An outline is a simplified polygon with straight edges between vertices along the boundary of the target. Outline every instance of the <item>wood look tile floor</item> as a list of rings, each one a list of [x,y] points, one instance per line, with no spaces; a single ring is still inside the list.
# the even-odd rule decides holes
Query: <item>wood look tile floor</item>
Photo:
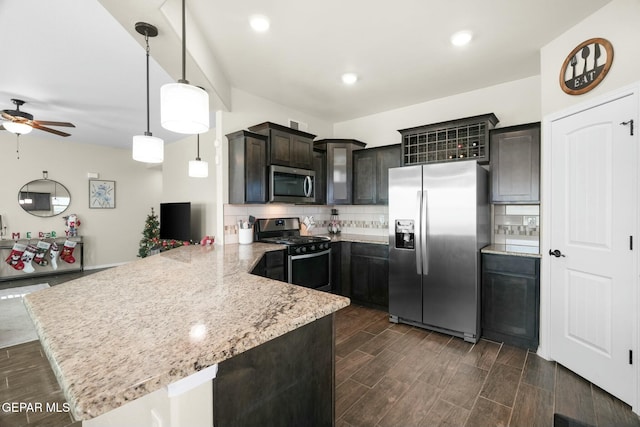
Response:
[[[553,426],[553,416],[556,412],[592,426],[640,426],[640,420],[627,405],[558,364],[547,361],[526,350],[485,340],[474,345],[457,338],[405,325],[389,323],[387,313],[352,305],[336,313],[336,427],[377,426],[381,427],[416,426]]]
[[[640,427],[640,420],[628,406],[561,366],[521,349],[484,340],[474,345],[457,338],[404,325],[389,323],[385,312],[352,305],[336,313],[336,427],[376,426],[380,427],[445,426],[553,426],[553,413],[558,412],[596,427]],[[38,341],[0,349],[0,404],[7,402],[48,402],[62,407],[65,400]],[[41,426],[77,426],[65,412],[12,413],[0,409],[0,427]],[[53,286],[96,271],[1,283],[0,288],[20,286],[46,282]]]

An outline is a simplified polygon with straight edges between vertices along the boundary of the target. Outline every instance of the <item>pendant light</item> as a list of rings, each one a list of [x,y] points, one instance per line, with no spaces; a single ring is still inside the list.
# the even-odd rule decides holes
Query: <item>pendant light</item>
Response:
[[[161,138],[153,137],[149,129],[150,126],[149,111],[149,37],[156,37],[158,33],[156,26],[143,22],[139,22],[134,25],[137,32],[145,36],[146,48],[146,121],[147,128],[143,135],[137,135],[133,137],[132,154],[133,159],[137,161],[149,163],[162,163],[164,159],[164,142]]]
[[[186,134],[197,134],[205,132],[209,130],[209,96],[205,90],[196,86],[190,85],[185,76],[186,50],[185,5],[185,0],[182,0],[182,78],[176,83],[164,84],[161,89],[161,124],[163,128],[177,133]]]
[[[188,173],[189,177],[204,178],[208,177],[208,162],[201,160],[199,152],[199,133],[197,136],[197,155],[195,160],[189,161],[189,169]]]

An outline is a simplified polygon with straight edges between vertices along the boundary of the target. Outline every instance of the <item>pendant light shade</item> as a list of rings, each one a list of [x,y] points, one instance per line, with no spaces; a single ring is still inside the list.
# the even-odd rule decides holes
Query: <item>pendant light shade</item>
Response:
[[[209,130],[209,94],[199,87],[179,82],[162,85],[161,91],[161,124],[163,128],[177,133],[186,134],[196,134],[203,133]]]
[[[8,131],[15,134],[24,135],[30,133],[33,129],[32,127],[26,124],[22,123],[7,121],[2,122],[2,126]]]
[[[189,161],[189,166],[188,173],[189,177],[204,178],[208,177],[208,162],[201,160],[199,153],[199,133],[197,136],[197,155],[195,160]]]
[[[146,111],[147,129],[143,135],[137,135],[133,137],[132,148],[132,158],[137,161],[148,163],[162,163],[164,159],[164,141],[157,137],[153,137],[149,129],[150,116],[149,111],[149,48],[148,37],[155,37],[158,33],[156,27],[150,24],[142,22],[138,22],[135,26],[137,32],[145,36],[146,46]]]
[[[162,163],[164,159],[164,141],[160,138],[149,135],[137,135],[133,137],[133,143],[132,156],[134,160],[147,163]]]
[[[163,128],[177,133],[186,134],[197,134],[205,132],[209,130],[209,97],[205,90],[196,86],[190,85],[186,78],[186,35],[185,12],[185,0],[182,0],[182,78],[176,83],[164,84],[161,89],[161,124]]]

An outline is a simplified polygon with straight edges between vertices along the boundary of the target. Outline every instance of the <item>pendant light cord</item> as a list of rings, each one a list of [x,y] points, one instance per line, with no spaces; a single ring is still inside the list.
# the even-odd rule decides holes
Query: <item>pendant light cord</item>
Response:
[[[197,134],[197,155],[196,159],[197,161],[201,161],[200,155],[199,152],[199,134]]]
[[[152,133],[150,131],[150,112],[149,79],[149,56],[150,52],[148,31],[145,31],[146,53],[146,122],[147,126],[145,136],[152,136]]]
[[[182,79],[178,82],[188,84],[188,82],[186,79],[186,31],[185,8],[185,0],[182,0]]]

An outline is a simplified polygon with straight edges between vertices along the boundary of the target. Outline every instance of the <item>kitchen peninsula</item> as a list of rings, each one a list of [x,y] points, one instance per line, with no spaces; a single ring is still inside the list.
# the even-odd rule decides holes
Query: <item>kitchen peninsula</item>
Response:
[[[75,418],[87,426],[116,425],[123,420],[140,420],[140,425],[175,426],[187,422],[209,425],[223,416],[232,425],[259,419],[260,405],[265,411],[276,402],[291,398],[291,390],[296,391],[296,403],[288,402],[294,421],[310,408],[325,408],[323,413],[314,415],[333,422],[333,346],[333,313],[349,304],[346,298],[256,276],[248,273],[267,251],[283,249],[280,245],[255,243],[250,245],[202,246],[184,246],[25,296],[25,303],[37,329],[41,342]],[[310,391],[315,400],[305,405],[301,391]]]

